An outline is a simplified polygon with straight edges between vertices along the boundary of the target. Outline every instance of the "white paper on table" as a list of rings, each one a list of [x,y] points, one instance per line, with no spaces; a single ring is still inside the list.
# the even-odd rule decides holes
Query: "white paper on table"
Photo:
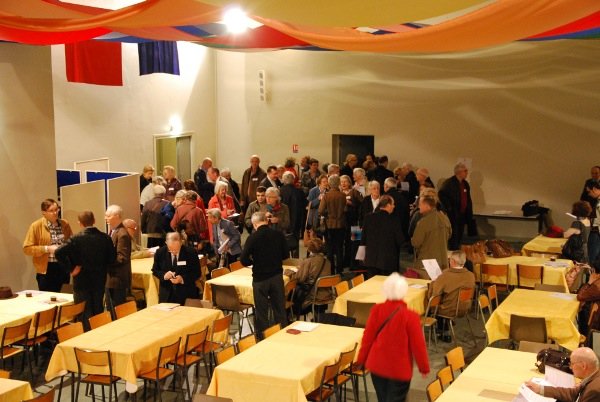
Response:
[[[310,332],[317,328],[320,325],[317,323],[306,322],[300,321],[301,322],[296,322],[294,326],[291,328],[304,332]]]
[[[569,266],[570,265],[566,262],[562,261],[548,261],[544,263],[544,265],[553,267],[560,268],[564,267],[565,268]]]
[[[21,295],[26,295],[26,293],[30,293],[33,297],[34,296],[40,295],[44,293],[44,291],[34,290],[25,290],[21,291],[15,292],[16,294]]]
[[[509,210],[497,210],[493,212],[493,215],[509,215],[513,212]]]
[[[564,293],[556,292],[552,292],[552,297],[553,297],[565,300],[575,300],[577,296],[576,294]]]
[[[424,284],[423,284],[413,283],[415,284],[410,284],[409,287],[418,289],[427,288],[428,286]]]
[[[524,384],[522,384],[519,389],[519,395],[523,397],[527,402],[555,402],[556,400],[552,398],[545,397],[536,393],[530,389]]]
[[[155,254],[159,247],[160,246],[156,246],[154,247],[148,248],[149,252],[153,254]]]
[[[436,259],[425,259],[427,260],[422,260],[423,265],[429,276],[432,281],[436,280],[439,275],[441,275],[441,269]]]
[[[165,311],[169,311],[174,309],[179,306],[181,305],[177,303],[160,303],[151,307],[153,307],[153,308]]]
[[[355,258],[355,259],[360,261],[364,261],[366,253],[366,246],[362,245],[361,244],[358,248]]]
[[[571,388],[575,387],[575,379],[573,375],[562,371],[550,366],[546,366],[545,375],[545,380],[555,387]]]

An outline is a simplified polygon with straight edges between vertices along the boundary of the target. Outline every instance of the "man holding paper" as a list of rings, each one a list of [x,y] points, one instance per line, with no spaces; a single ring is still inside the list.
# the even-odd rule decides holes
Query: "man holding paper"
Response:
[[[600,401],[600,375],[599,368],[600,366],[598,358],[592,349],[585,347],[576,349],[571,353],[570,360],[570,366],[575,376],[582,379],[581,383],[577,386],[572,388],[545,386],[530,380],[525,385],[538,394],[565,402],[591,402]]]

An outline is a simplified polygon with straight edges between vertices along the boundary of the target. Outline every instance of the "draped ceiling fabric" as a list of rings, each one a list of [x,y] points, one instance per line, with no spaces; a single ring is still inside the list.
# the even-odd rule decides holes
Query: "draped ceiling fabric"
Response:
[[[326,0],[202,0],[149,0],[116,10],[109,10],[66,3],[56,0],[0,0],[0,41],[40,45],[74,43],[89,40],[140,43],[157,40],[174,41],[188,41],[216,48],[245,51],[289,49],[362,51],[366,52],[421,53],[466,51],[495,46],[521,40],[542,40],[600,38],[600,0]],[[231,4],[241,5],[258,26],[240,34],[229,34],[222,22],[223,12]]]

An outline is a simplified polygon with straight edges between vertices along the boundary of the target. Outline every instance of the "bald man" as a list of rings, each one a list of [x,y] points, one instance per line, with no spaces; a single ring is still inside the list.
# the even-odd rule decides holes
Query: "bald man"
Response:
[[[570,359],[570,366],[575,376],[583,380],[578,386],[571,388],[554,387],[542,386],[529,380],[526,384],[529,388],[538,394],[565,402],[595,402],[600,401],[600,381],[599,362],[598,357],[591,348],[583,347],[574,350],[571,354]]]

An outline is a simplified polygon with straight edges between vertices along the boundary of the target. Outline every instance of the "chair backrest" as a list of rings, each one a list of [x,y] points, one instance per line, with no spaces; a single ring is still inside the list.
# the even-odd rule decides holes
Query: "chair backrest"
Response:
[[[438,371],[436,376],[439,379],[442,386],[444,388],[449,385],[454,381],[454,375],[451,365],[450,367],[449,365],[442,368]]]
[[[211,284],[212,292],[212,301],[214,306],[219,309],[231,311],[237,311],[240,309],[240,305],[239,296],[234,285],[223,285]]]
[[[323,387],[324,384],[332,381],[336,377],[340,370],[340,362],[339,360],[334,363],[330,365],[325,366],[323,369],[322,379],[321,382],[320,387]]]
[[[375,303],[365,303],[348,300],[347,303],[347,316],[352,317],[356,319],[355,325],[356,327],[365,328],[371,310]]]
[[[341,277],[338,273],[338,275],[334,275],[324,276],[318,278],[315,284],[315,288],[334,288],[337,284],[341,282]]]
[[[429,384],[427,385],[426,390],[427,397],[429,402],[433,402],[437,400],[442,393],[443,391],[442,385],[439,379],[436,378],[436,379]]]
[[[566,293],[566,289],[564,286],[560,285],[552,285],[548,284],[536,283],[534,286],[534,290],[543,291],[553,292]]]
[[[85,309],[86,301],[81,302],[76,304],[63,305],[59,307],[57,326],[62,325],[67,322],[73,322],[80,321],[82,315]]]
[[[227,315],[214,321],[212,326],[211,333],[211,341],[215,341],[217,335],[215,335],[225,331],[229,331],[230,326],[231,326],[233,316],[231,313]]]
[[[119,305],[115,307],[115,314],[117,319],[119,319],[134,313],[137,312],[137,306],[135,301],[130,301]]]
[[[483,316],[484,309],[488,309],[488,314],[491,315],[492,313],[490,302],[488,296],[484,294],[481,294],[478,300],[480,312]]]
[[[350,288],[348,281],[341,281],[335,285],[336,293],[337,296],[339,296],[348,291]]]
[[[543,317],[529,317],[512,314],[510,318],[510,325],[509,336],[512,341],[518,342],[524,340],[534,342],[547,343],[547,334],[545,318]]]
[[[363,273],[352,278],[351,281],[352,287],[355,287],[364,282],[364,277]]]
[[[83,325],[80,321],[72,324],[65,325],[61,327],[56,330],[57,336],[59,343],[67,340],[84,333]]]
[[[241,262],[242,261],[235,261],[230,264],[229,263],[229,268],[231,272],[237,271],[238,270],[245,267],[244,266]]]
[[[474,288],[462,287],[458,289],[458,294],[456,308],[454,315],[448,317],[454,318],[458,318],[462,317],[467,314],[468,314],[468,310],[467,306],[469,302],[471,302],[474,296]]]
[[[207,326],[204,330],[194,333],[186,335],[185,348],[185,353],[189,353],[195,350],[202,350],[202,347],[206,340],[207,340],[209,327]]]
[[[205,254],[204,256],[200,258],[200,277],[198,280],[202,286],[203,287],[207,279],[208,269],[208,258]]]
[[[268,328],[263,331],[263,337],[266,338],[267,338],[280,331],[281,329],[281,325],[278,323]]]
[[[34,319],[34,333],[33,338],[34,338],[48,332],[50,332],[54,329],[54,325],[58,308],[55,306],[49,309],[42,311],[36,313]]]
[[[499,303],[496,284],[490,285],[487,289],[488,296],[492,310],[498,307]],[[495,308],[494,305],[494,301],[495,303]]]
[[[178,338],[175,342],[169,345],[163,346],[160,347],[159,353],[157,361],[157,372],[160,367],[165,366],[170,363],[175,363],[177,359],[181,341],[181,338]]]
[[[49,391],[44,394],[41,394],[31,399],[25,400],[22,401],[24,402],[53,402],[54,400],[55,392],[55,388],[51,388]]]
[[[517,264],[517,286],[521,288],[527,288],[532,289],[535,287],[535,283],[532,284],[532,281],[539,281],[539,283],[543,283],[543,266],[539,265],[531,265]]]
[[[78,373],[82,374],[87,372],[81,368],[84,366],[99,367],[108,367],[111,377],[112,375],[112,365],[110,351],[106,350],[102,351],[94,351],[77,348],[75,348],[75,355],[77,363],[78,369]]]
[[[230,271],[227,267],[220,267],[222,268],[217,268],[211,271],[210,274],[212,279],[222,276],[231,272]]]
[[[592,322],[594,319],[595,314],[598,314],[600,306],[598,301],[597,301],[593,303],[592,304],[588,319],[588,327],[591,326]]]
[[[229,345],[216,353],[216,359],[217,365],[219,365],[225,362],[235,356],[235,349],[233,345]]]
[[[509,264],[491,264],[481,263],[481,270],[480,281],[483,283],[493,283],[506,284],[510,282],[508,282]],[[490,281],[491,277],[502,277],[505,279],[500,282]]]
[[[239,354],[240,353],[246,350],[255,345],[256,345],[256,338],[254,334],[249,334],[239,340],[237,345],[238,349]]]
[[[555,344],[547,343],[532,342],[524,340],[519,342],[519,346],[518,350],[525,352],[537,353],[544,349],[550,349],[559,350],[559,346]]]
[[[89,318],[89,323],[92,330],[112,322],[112,318],[110,313],[109,311],[105,311],[103,312],[95,315]]]
[[[426,317],[430,315],[432,308],[433,310],[433,315],[437,314],[437,309],[439,306],[441,302],[442,296],[440,293],[439,295],[431,296],[428,301],[424,316]]]
[[[0,378],[5,379],[9,379],[10,377],[10,371],[8,371],[0,369]]]
[[[1,345],[0,346],[2,348],[22,340],[26,340],[31,326],[32,320],[30,319],[24,323],[17,325],[9,327],[5,327],[3,332]]]
[[[445,358],[446,364],[452,367],[452,371],[454,372],[458,370],[462,372],[465,366],[463,348],[459,346],[451,350],[446,353]]]
[[[341,371],[349,367],[353,363],[355,356],[358,344],[356,342],[352,350],[347,351],[343,352],[340,353],[339,362],[339,371]]]
[[[212,301],[192,298],[186,298],[185,303],[184,305],[190,307],[204,308],[211,309],[213,308],[213,305]]]

